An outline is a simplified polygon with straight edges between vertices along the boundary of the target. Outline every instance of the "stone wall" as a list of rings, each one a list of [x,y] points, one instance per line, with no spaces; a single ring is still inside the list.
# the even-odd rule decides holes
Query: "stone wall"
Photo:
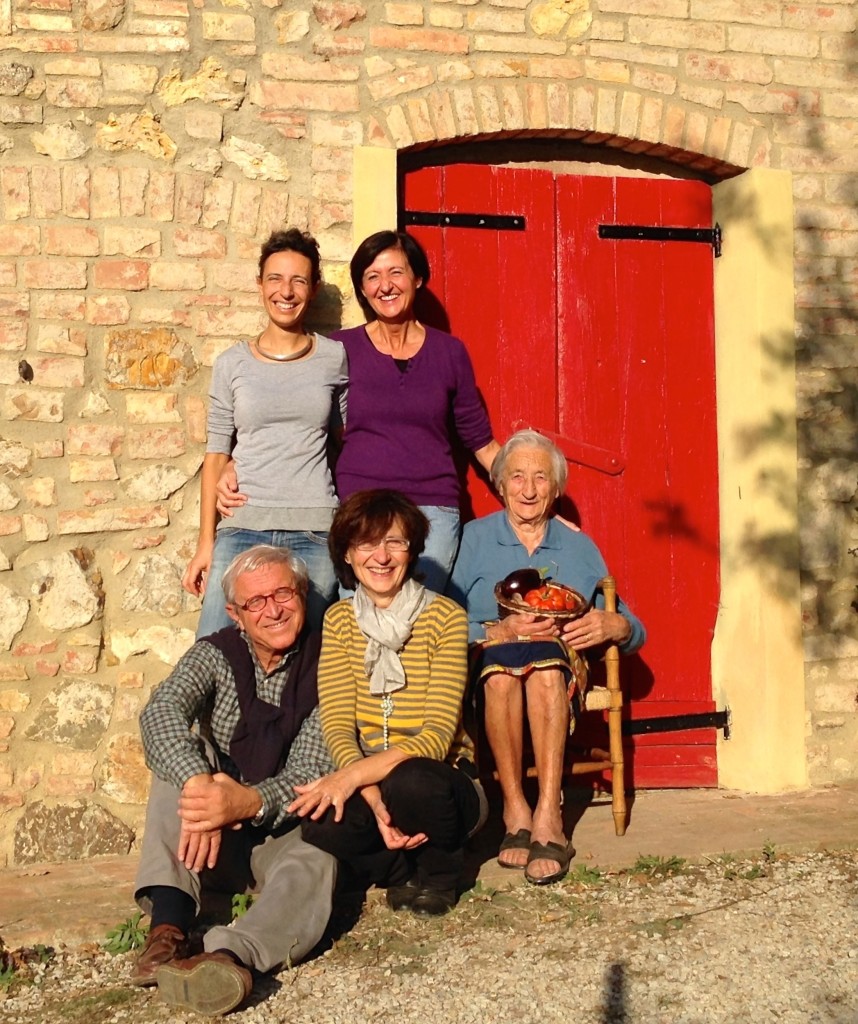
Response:
[[[405,150],[445,140],[550,136],[581,146],[656,158],[719,177],[755,165],[792,170],[795,190],[800,421],[807,645],[807,698],[811,779],[817,782],[858,775],[858,617],[855,613],[856,525],[856,179],[855,4],[733,0],[438,0],[380,3],[247,0],[0,0],[0,571],[0,865],[128,850],[135,842],[148,783],[135,723],[142,703],[192,639],[198,603],[182,592],[179,578],[194,545],[209,366],[219,351],[262,326],[254,280],[259,241],[272,228],[288,222],[313,231],[327,260],[317,326],[358,321],[345,267],[352,250],[354,148],[361,145]]]

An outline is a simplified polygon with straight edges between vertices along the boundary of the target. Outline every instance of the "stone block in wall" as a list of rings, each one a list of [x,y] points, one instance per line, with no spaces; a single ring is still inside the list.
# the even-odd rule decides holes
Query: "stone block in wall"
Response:
[[[124,486],[130,497],[139,500],[147,499],[161,501],[165,500],[182,487],[190,478],[189,474],[180,467],[173,464],[161,464],[151,465],[141,472],[134,475],[124,482]]]
[[[161,127],[159,119],[155,115],[146,112],[111,115],[106,122],[97,124],[95,138],[98,147],[108,152],[136,151],[156,159],[173,160],[177,151],[177,145]]]
[[[126,507],[106,509],[81,509],[59,512],[57,518],[56,533],[62,536],[66,535],[117,532],[163,527],[169,525],[169,515],[164,506]]]
[[[28,600],[4,585],[0,585],[0,649],[9,650],[15,637],[25,625],[29,612],[30,605]]]
[[[0,65],[0,95],[11,96],[21,95],[33,76],[34,72],[31,66],[22,64],[15,61],[3,61]]]
[[[4,690],[0,692],[0,711],[19,713],[25,711],[29,707],[30,701],[30,695],[20,690]]]
[[[344,2],[337,0],[330,2],[323,0],[316,0],[312,5],[314,17],[319,24],[331,30],[338,30],[347,27],[357,21],[365,19],[367,11],[364,4]]]
[[[281,45],[297,41],[309,34],[309,13],[305,11],[288,11],[290,12],[278,13],[275,17],[274,22],[277,33],[277,41]]]
[[[84,459],[69,459],[69,479],[71,483],[113,481],[119,478],[115,463],[112,458],[88,458]]]
[[[20,516],[2,516],[0,519],[0,536],[10,536],[21,532],[22,526],[22,521]]]
[[[181,583],[181,572],[171,560],[160,554],[150,554],[141,558],[127,583],[121,605],[123,611],[151,613],[167,617],[172,617],[186,610],[185,592]]]
[[[244,97],[246,81],[246,75],[242,72],[226,72],[218,60],[212,57],[208,57],[203,60],[195,73],[183,80],[180,69],[173,69],[158,82],[156,88],[157,95],[168,107],[180,105],[193,100],[200,100],[207,103],[214,103],[223,109],[238,109]]]
[[[0,437],[0,475],[12,478],[24,475],[29,475],[31,469],[32,451],[21,443]]]
[[[105,794],[121,804],[141,805],[147,803],[150,780],[150,774],[146,766],[139,734],[123,733],[112,738],[106,748],[102,771],[102,789]]]
[[[34,719],[24,733],[26,738],[70,747],[80,751],[95,751],[109,726],[113,704],[113,692],[111,688],[93,681],[73,679],[51,691],[38,708]]]
[[[25,378],[35,386],[80,389],[85,383],[84,360],[75,357],[50,355],[30,358],[27,362],[29,369]],[[21,365],[16,358],[0,357],[0,384],[18,384],[21,380]]]
[[[105,374],[108,387],[116,389],[132,388],[155,389],[184,385],[194,377],[199,367],[190,344],[179,339],[173,331],[167,328],[109,330],[105,340]]]
[[[528,21],[532,30],[539,36],[557,36],[564,35],[570,38],[575,38],[583,34],[591,25],[592,17],[588,0],[543,0],[543,2],[535,4],[529,12]]]
[[[76,801],[70,804],[51,806],[43,802],[37,802],[28,807],[16,824],[14,840],[14,859],[17,865],[47,861],[79,860],[100,855],[129,853],[134,839],[134,833],[116,817],[99,805]]]
[[[801,564],[803,570],[819,569],[839,564],[843,550],[843,531],[846,517],[842,507],[838,504],[824,501],[813,508],[805,507],[800,522]]]
[[[12,421],[18,419],[37,422],[62,422],[64,415],[64,397],[62,392],[49,391],[8,387],[3,397],[3,418]]]
[[[22,490],[25,499],[33,506],[45,508],[56,504],[56,480],[52,477],[38,477],[31,480],[23,485]]]
[[[813,692],[814,712],[818,714],[848,714],[855,715],[858,711],[858,688],[854,681],[847,681],[831,680],[815,686]]]
[[[62,670],[67,675],[73,674],[77,675],[97,673],[98,667],[100,650],[96,649],[90,649],[68,650],[64,652],[62,662]]]
[[[134,459],[147,459],[176,457],[185,453],[186,449],[186,441],[184,429],[180,426],[156,426],[130,430],[127,439],[127,454]]]
[[[101,574],[94,564],[94,551],[84,548],[78,548],[35,563],[25,570],[35,605],[36,613],[42,625],[49,629],[60,631],[81,627],[90,623],[100,616],[104,597]]]
[[[115,102],[115,95],[123,96],[131,102],[132,98],[128,94],[135,94],[133,100],[139,103],[139,95],[150,95],[156,86],[158,75],[158,67],[148,64],[119,62],[117,63],[105,63],[103,70],[103,80],[106,93],[113,94],[108,96],[108,102]]]
[[[285,160],[267,150],[261,145],[253,141],[230,136],[227,141],[220,149],[220,153],[226,161],[238,167],[246,177],[255,180],[288,181],[291,174]]]
[[[255,40],[256,30],[255,22],[252,15],[208,11],[202,13],[203,37],[208,40],[216,40],[250,42]]]
[[[0,511],[9,511],[17,506],[20,502],[20,498],[10,487],[5,481],[0,480]]]
[[[166,664],[173,666],[193,643],[195,638],[193,630],[163,626],[154,626],[131,631],[113,630],[109,636],[108,645],[114,663],[123,663],[133,656],[150,653]]]
[[[24,513],[22,517],[22,528],[25,541],[29,544],[40,542],[47,540],[50,535],[49,525],[46,518],[27,513]]]

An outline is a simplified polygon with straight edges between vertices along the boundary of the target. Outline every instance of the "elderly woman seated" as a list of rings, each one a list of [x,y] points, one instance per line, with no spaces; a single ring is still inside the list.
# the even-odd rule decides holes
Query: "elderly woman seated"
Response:
[[[564,878],[572,855],[564,834],[561,811],[561,788],[565,742],[570,723],[570,702],[575,707],[576,681],[582,678],[586,653],[616,641],[625,654],[636,650],[645,642],[645,627],[620,600],[617,613],[605,611],[597,586],[608,570],[593,540],[553,516],[554,504],[566,485],[566,459],[551,441],[534,431],[526,430],[514,434],[500,450],[492,465],[492,478],[506,508],[466,525],[450,591],[467,608],[477,683],[484,687],[486,733],[496,764],[503,797],[503,817],[506,831],[497,860],[503,867],[524,868],[526,880],[542,886]],[[584,615],[557,625],[554,618],[516,611],[499,620],[494,585],[513,571],[528,567],[544,570],[556,581],[573,587],[590,603]],[[522,786],[523,712],[526,707],[539,786],[536,807],[531,809]]]

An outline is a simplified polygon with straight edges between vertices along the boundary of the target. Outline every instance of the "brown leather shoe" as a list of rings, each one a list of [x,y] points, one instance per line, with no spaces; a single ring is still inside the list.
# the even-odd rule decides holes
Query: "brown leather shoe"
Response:
[[[170,924],[162,924],[151,930],[136,963],[131,976],[131,984],[138,986],[151,986],[156,984],[155,974],[159,967],[176,959],[187,957],[189,950],[187,939],[180,929]]]
[[[253,987],[253,978],[249,969],[235,962],[229,954],[221,951],[203,952],[187,959],[176,960],[159,968],[156,976],[159,992],[164,1001],[170,1005],[210,1016],[226,1014],[237,1006],[250,995]]]

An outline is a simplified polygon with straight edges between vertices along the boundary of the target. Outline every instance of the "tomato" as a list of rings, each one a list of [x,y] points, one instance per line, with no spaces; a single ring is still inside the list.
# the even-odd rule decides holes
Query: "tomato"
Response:
[[[532,608],[537,608],[541,607],[541,601],[540,592],[537,590],[533,590],[526,593],[524,597],[525,603]]]
[[[565,607],[568,610],[575,610],[578,604],[576,596],[571,591],[566,591],[564,595]]]

